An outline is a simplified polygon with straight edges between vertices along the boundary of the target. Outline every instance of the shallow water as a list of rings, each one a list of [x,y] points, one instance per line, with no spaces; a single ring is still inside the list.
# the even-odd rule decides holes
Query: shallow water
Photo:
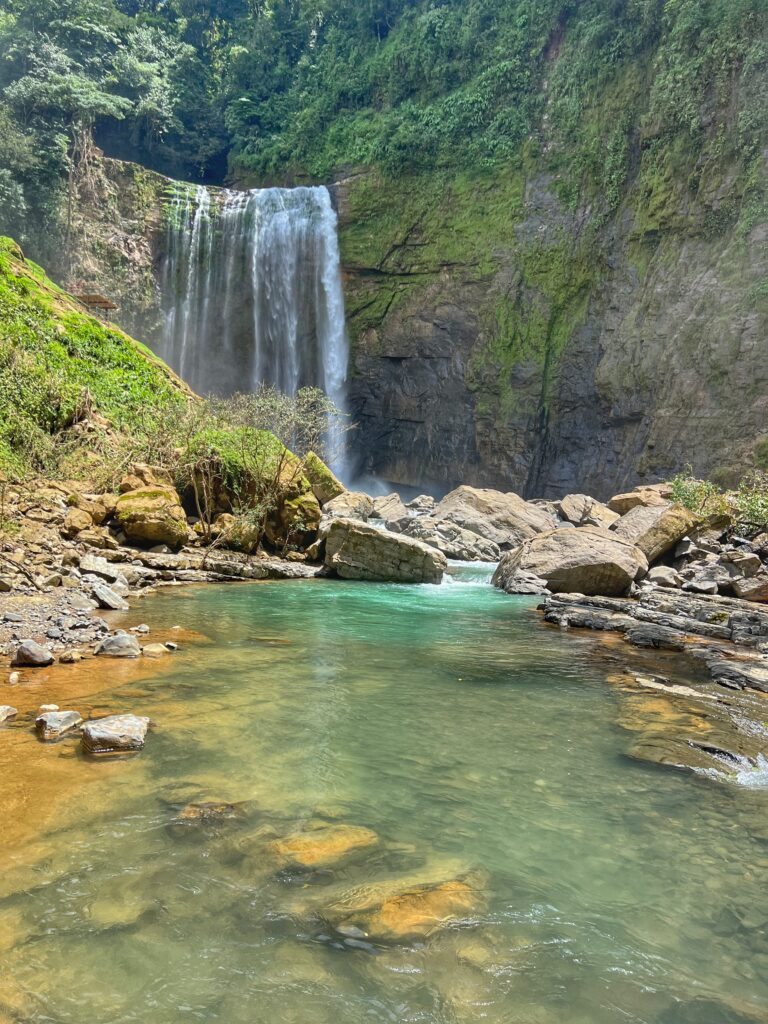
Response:
[[[24,769],[24,757],[46,768],[46,785],[59,783],[58,804],[47,808],[35,839],[8,846],[0,892],[0,1019],[85,1024],[175,1024],[194,1020],[247,1024],[359,1024],[364,1021],[523,1024],[722,1024],[768,1020],[767,792],[646,766],[626,758],[627,734],[617,726],[617,692],[605,682],[613,668],[599,655],[600,639],[544,629],[536,620],[535,599],[511,599],[487,586],[487,567],[469,566],[443,587],[405,587],[314,581],[192,589],[151,598],[130,617],[167,627],[179,622],[214,642],[184,645],[176,656],[123,679],[106,664],[98,687],[90,680],[77,703],[77,674],[70,676],[68,706],[149,714],[155,726],[139,758],[95,764],[80,760],[74,741],[42,748],[22,729],[0,736],[0,767],[6,779]],[[317,914],[342,891],[396,876],[441,882],[477,868],[486,888],[474,913],[423,943],[360,949],[332,940]],[[381,848],[336,870],[294,875],[277,874],[263,858],[235,856],[265,824],[280,833],[310,818],[367,826],[382,837]],[[216,826],[179,827],[172,819],[187,802],[209,800],[244,801],[242,816]]]

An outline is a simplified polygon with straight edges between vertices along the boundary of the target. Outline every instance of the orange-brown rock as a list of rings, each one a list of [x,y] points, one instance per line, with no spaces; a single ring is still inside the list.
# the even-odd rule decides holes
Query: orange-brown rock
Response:
[[[316,827],[309,827],[274,840],[268,844],[268,851],[281,867],[308,869],[330,867],[358,853],[376,847],[380,841],[378,835],[368,828],[343,824],[335,825],[320,824]]]

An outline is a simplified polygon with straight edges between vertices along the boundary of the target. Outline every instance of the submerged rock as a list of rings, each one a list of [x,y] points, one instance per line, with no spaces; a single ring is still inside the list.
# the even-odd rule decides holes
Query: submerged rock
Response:
[[[12,662],[13,665],[19,667],[45,667],[51,665],[54,659],[53,655],[50,649],[42,646],[32,639],[27,639],[22,641],[15,651]]]
[[[376,833],[365,827],[340,824],[318,824],[317,827],[309,827],[270,842],[267,847],[268,852],[282,869],[310,869],[325,868],[336,865],[365,850],[370,850],[378,845],[380,841]]]
[[[16,717],[18,713],[16,708],[6,705],[0,705],[0,724]]]
[[[150,723],[150,718],[125,714],[111,716],[87,722],[82,728],[82,745],[84,752],[93,755],[106,755],[138,751],[143,748],[147,731]]]
[[[233,803],[218,801],[207,801],[209,802],[193,803],[187,804],[174,818],[174,822],[189,824],[197,823],[202,824],[213,823],[235,819],[243,819],[246,815],[245,803]]]
[[[638,548],[609,531],[594,527],[584,527],[576,529],[551,531],[526,542],[504,556],[493,577],[494,585],[511,593],[517,593],[516,584],[519,573],[532,575],[545,581],[547,588],[554,593],[573,593],[614,596],[625,594],[636,579],[647,571],[648,565],[645,556]]]
[[[36,718],[35,725],[38,736],[43,742],[52,742],[79,726],[83,722],[81,714],[73,709],[68,711],[51,711],[43,713]]]
[[[375,944],[399,944],[426,940],[440,930],[475,917],[482,912],[486,904],[487,879],[477,873],[441,882],[413,885],[384,884],[378,892],[375,886],[349,898],[330,908],[324,914],[335,932],[344,938],[353,938]]]
[[[326,541],[325,566],[344,579],[392,582],[439,584],[447,567],[447,561],[441,552],[418,541],[371,527],[355,521],[339,519],[332,522]]]

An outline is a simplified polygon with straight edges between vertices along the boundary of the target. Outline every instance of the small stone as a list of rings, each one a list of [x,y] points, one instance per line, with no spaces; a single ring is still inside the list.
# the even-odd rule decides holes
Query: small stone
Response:
[[[147,634],[150,632],[150,628],[147,624],[143,623],[131,628],[131,631],[140,634]]]
[[[176,643],[168,641],[164,645],[167,649],[167,650],[172,652],[178,650],[178,646]]]
[[[98,645],[95,651],[96,655],[124,658],[133,658],[141,656],[141,648],[136,637],[123,632],[119,632],[105,637]]]
[[[95,756],[139,751],[144,747],[146,734],[150,723],[150,718],[127,714],[110,716],[85,723],[82,732],[82,747],[85,752]]]
[[[56,712],[60,710],[59,705],[55,704],[45,704],[40,706],[38,710],[38,715],[43,714],[49,712]]]
[[[147,644],[142,649],[142,654],[147,657],[154,658],[161,657],[167,655],[171,652],[167,645],[160,643]]]
[[[46,667],[54,661],[52,652],[47,648],[30,639],[26,639],[21,642],[14,655],[12,665],[17,666],[40,667]]]
[[[14,588],[11,582],[4,578],[0,578],[0,592],[5,593],[9,592]]]
[[[20,623],[24,621],[23,615],[17,612],[13,611],[6,611],[3,616],[3,621],[7,623]]]
[[[59,658],[59,662],[63,664],[74,664],[80,662],[83,658],[82,652],[76,649],[72,649],[63,652]]]
[[[6,705],[0,705],[0,724],[11,719],[15,718],[18,713],[16,708]]]
[[[8,683],[11,685],[17,685],[21,679],[20,673],[16,672],[11,672],[8,678]]]
[[[69,711],[57,711],[45,712],[36,719],[35,725],[39,738],[45,742],[55,741],[81,724],[82,718],[78,711],[71,710]]]
[[[60,573],[54,573],[46,578],[44,582],[44,586],[54,588],[62,586],[63,578]]]

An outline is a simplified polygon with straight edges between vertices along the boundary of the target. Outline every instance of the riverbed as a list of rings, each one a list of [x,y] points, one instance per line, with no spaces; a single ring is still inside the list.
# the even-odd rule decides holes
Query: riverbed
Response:
[[[147,714],[154,723],[144,751],[134,758],[94,763],[82,759],[75,739],[41,747],[25,727],[0,736],[6,823],[15,813],[28,827],[9,826],[0,896],[0,1020],[78,1024],[176,1024],[197,1020],[237,1024],[422,1024],[625,1024],[735,1024],[768,1020],[768,790],[651,766],[629,757],[616,688],[609,682],[626,656],[592,635],[565,635],[539,625],[534,598],[510,598],[488,586],[486,569],[470,566],[440,587],[297,581],[174,590],[145,600],[125,623],[152,622],[153,636],[183,625],[188,642],[161,664],[71,666],[69,676],[53,675],[39,695],[82,710]],[[384,884],[424,885],[473,878],[478,892],[471,909],[422,939],[403,942],[348,941],[328,926],[326,906]],[[315,872],[280,871],[268,859],[264,842],[307,827],[360,826],[378,838],[369,852]],[[223,819],[188,821],[184,808],[225,801],[234,809]]]

